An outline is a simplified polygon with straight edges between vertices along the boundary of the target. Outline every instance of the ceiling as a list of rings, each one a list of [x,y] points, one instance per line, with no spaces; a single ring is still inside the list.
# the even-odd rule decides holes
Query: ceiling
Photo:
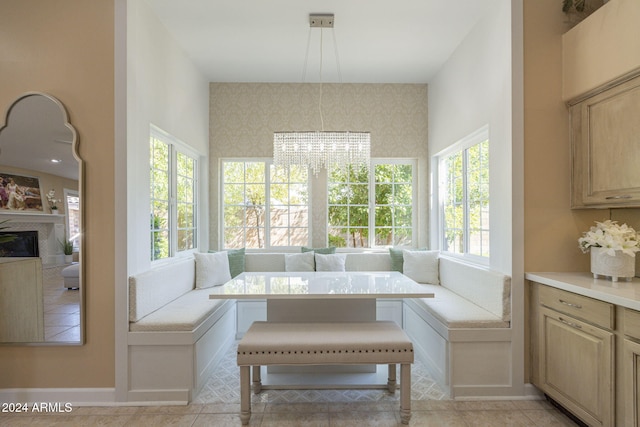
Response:
[[[73,154],[72,145],[74,134],[67,126],[65,122],[65,114],[59,105],[49,97],[41,95],[32,95],[23,97],[10,108],[5,128],[0,129],[0,165],[7,165],[13,167],[42,172],[78,181],[79,171],[78,163]],[[52,158],[58,162],[53,163]]]
[[[191,0],[187,2],[171,0],[147,0],[149,5],[173,37],[210,82],[318,82],[371,83],[428,83],[476,23],[499,2],[508,0],[342,0]],[[334,29],[310,29],[309,18],[310,13],[331,13],[335,15]],[[323,68],[320,74],[320,35],[322,31]],[[306,76],[302,77],[308,43],[309,49]],[[340,61],[335,60],[335,47]]]

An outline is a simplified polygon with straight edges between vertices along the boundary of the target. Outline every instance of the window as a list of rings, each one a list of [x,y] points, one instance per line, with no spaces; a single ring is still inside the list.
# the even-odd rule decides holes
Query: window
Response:
[[[186,147],[176,139],[157,128],[152,127],[150,141],[150,181],[151,237],[151,260],[157,260],[174,256],[180,252],[191,250],[197,248],[197,201],[198,187],[197,178],[198,156],[188,151]]]
[[[409,246],[413,243],[413,227],[414,178],[414,161],[405,161],[373,160],[371,168],[349,169],[345,171],[338,169],[330,170],[328,188],[328,245],[339,247],[362,248],[398,245]]]
[[[221,169],[222,181],[222,216],[224,248],[259,248],[309,245],[309,202],[308,173],[306,168],[292,166],[289,170],[275,167],[268,161],[223,160]]]
[[[80,200],[78,191],[71,190],[64,188],[64,198],[67,226],[66,230],[67,232],[67,240],[71,241],[75,252],[79,249],[80,225],[79,227],[80,219]]]
[[[452,253],[489,258],[489,247],[489,148],[488,129],[485,127],[456,144],[453,149],[439,157],[440,192],[441,210],[441,228],[442,250]]]

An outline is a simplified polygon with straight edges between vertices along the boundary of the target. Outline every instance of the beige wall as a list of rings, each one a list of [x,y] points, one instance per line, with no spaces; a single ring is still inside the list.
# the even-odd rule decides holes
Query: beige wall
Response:
[[[211,83],[210,88],[210,209],[210,246],[218,249],[218,173],[219,159],[227,157],[273,157],[273,131],[297,131],[320,130],[320,116],[318,110],[319,84],[231,83]],[[427,175],[428,171],[427,156],[427,86],[415,84],[324,84],[322,101],[325,130],[371,131],[371,157],[417,158],[419,171],[418,184],[419,203],[418,212],[418,246],[427,246],[428,196]],[[312,220],[312,246],[326,246],[326,212],[315,208]],[[326,205],[325,200],[312,200],[313,206],[319,208]]]
[[[525,271],[589,271],[589,257],[579,250],[576,239],[596,221],[609,218],[609,210],[570,210],[570,143],[568,110],[562,100],[562,35],[568,28],[558,0],[524,1],[524,71],[525,125]]]
[[[80,139],[79,154],[85,161],[86,181],[85,196],[85,275],[87,343],[80,347],[0,347],[0,388],[37,388],[114,387],[114,217],[113,212],[114,152],[114,6],[112,0],[89,1],[81,0],[21,0],[0,2],[0,110],[4,111],[22,92],[39,91],[53,95],[64,104]]]

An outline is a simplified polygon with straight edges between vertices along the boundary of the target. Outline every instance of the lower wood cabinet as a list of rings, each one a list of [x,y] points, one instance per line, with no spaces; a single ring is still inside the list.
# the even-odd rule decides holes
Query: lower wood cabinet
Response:
[[[624,336],[622,340],[622,364],[623,400],[626,426],[635,426],[640,427],[640,417],[639,413],[640,403],[640,312],[624,308],[621,317]]]
[[[640,419],[638,413],[638,409],[640,406],[640,343],[625,338],[623,342],[624,350],[624,377],[625,383],[624,402],[626,425],[631,426],[640,426]]]
[[[538,363],[539,375],[539,388],[570,411],[590,425],[605,426],[614,426],[614,333],[562,313],[543,307],[539,311]]]
[[[590,426],[616,426],[616,357],[615,306],[611,304],[536,283],[531,283],[530,321],[531,329],[531,380],[540,390]]]

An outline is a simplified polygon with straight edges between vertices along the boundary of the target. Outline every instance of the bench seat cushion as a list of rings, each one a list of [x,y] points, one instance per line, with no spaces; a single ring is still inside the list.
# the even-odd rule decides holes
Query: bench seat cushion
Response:
[[[435,294],[435,298],[423,298],[414,300],[418,305],[430,313],[449,328],[508,328],[510,323],[506,321],[487,310],[477,305],[454,292],[442,286],[436,285],[422,285]]]
[[[192,331],[217,309],[226,300],[215,300],[209,299],[210,289],[199,289],[190,291],[170,302],[160,309],[149,314],[140,320],[134,323],[130,323],[130,331],[134,332],[143,331]]]
[[[388,321],[366,322],[348,322],[288,323],[264,322],[257,321],[253,323],[238,345],[237,365],[283,365],[366,364],[413,363],[414,357],[412,343],[403,330],[394,322]]]

